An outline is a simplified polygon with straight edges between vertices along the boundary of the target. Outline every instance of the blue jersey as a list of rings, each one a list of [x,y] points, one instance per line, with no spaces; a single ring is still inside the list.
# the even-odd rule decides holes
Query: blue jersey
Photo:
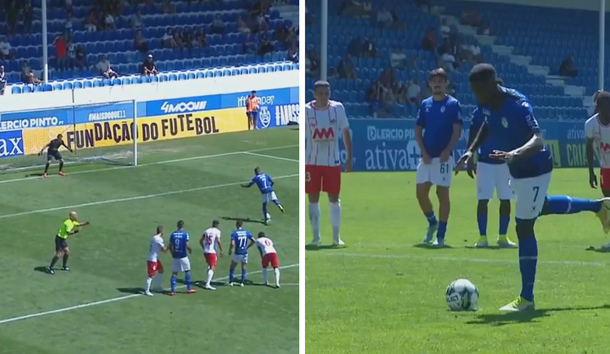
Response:
[[[262,173],[257,175],[251,180],[251,184],[255,184],[258,188],[261,193],[265,194],[273,192],[273,181],[271,177],[267,174]]]
[[[530,140],[533,134],[541,132],[539,125],[534,116],[532,106],[526,97],[518,91],[502,87],[502,91],[504,95],[504,102],[501,108],[496,111],[491,110],[489,106],[479,106],[477,110],[483,116],[483,120],[488,122],[488,138],[498,145],[496,149],[509,152],[522,146]],[[553,168],[552,156],[549,149],[545,146],[540,151],[529,157],[518,159],[508,165],[512,178],[519,179],[535,177],[551,172]]]
[[[233,231],[231,235],[231,239],[235,245],[235,255],[243,255],[247,254],[248,241],[253,239],[252,234],[247,230],[241,228]]]
[[[424,129],[423,136],[423,143],[427,153],[432,158],[440,157],[441,153],[446,149],[450,142],[453,134],[453,127],[455,123],[462,124],[460,103],[453,96],[448,96],[440,101],[436,101],[431,97],[424,99],[421,104],[416,124]]]
[[[180,230],[175,230],[170,236],[169,242],[173,250],[173,255],[172,255],[174,259],[179,259],[187,257],[187,250],[186,245],[189,240],[189,235],[186,231]]]
[[[477,152],[478,154],[478,161],[490,164],[504,164],[505,162],[499,159],[495,159],[488,156],[495,150],[503,151],[507,151],[507,148],[501,146],[499,141],[497,137],[488,136],[486,140],[481,144]],[[481,109],[476,108],[473,113],[470,129],[473,133],[471,134],[476,134],[485,120],[484,116]]]

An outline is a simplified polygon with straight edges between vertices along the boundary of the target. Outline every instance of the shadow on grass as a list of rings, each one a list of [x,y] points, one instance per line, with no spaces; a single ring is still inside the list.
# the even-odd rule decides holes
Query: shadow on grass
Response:
[[[211,284],[214,287],[225,286],[229,285],[225,282],[215,281],[212,281]],[[205,286],[205,281],[200,280],[202,281],[196,280],[198,281],[192,281],[192,285],[198,287],[203,288],[204,284]],[[186,285],[184,279],[177,278],[176,280],[177,284]]]
[[[35,271],[43,273],[47,273],[46,270],[47,266],[38,266],[34,268],[34,272]]]
[[[474,324],[496,326],[500,326],[512,324],[527,323],[533,322],[536,319],[551,316],[554,312],[575,311],[600,310],[605,310],[610,309],[610,305],[606,304],[606,305],[591,307],[572,307],[558,308],[538,309],[534,311],[520,312],[516,312],[501,314],[487,314],[477,315],[475,319],[466,322],[466,324]]]
[[[40,172],[36,172],[34,173],[30,173],[25,175],[25,178],[38,177],[42,177],[43,175],[44,174]]]
[[[134,287],[130,288],[117,288],[117,291],[128,294],[141,294],[143,293],[145,289],[140,287]]]
[[[305,251],[312,251],[331,250],[344,249],[348,247],[345,245],[341,246],[331,245],[324,245],[314,246],[306,245],[305,249],[307,250]]]
[[[519,248],[517,247],[504,247],[495,245],[491,245],[486,247],[478,247],[472,246],[468,245],[470,246],[465,246],[465,248],[470,249],[477,249],[486,250],[484,249],[493,250],[516,250]]]
[[[596,248],[593,246],[591,246],[587,248],[586,251],[590,251],[600,253],[610,253],[610,249],[608,248]]]
[[[235,221],[240,220],[246,223],[256,223],[264,225],[264,222],[261,220],[257,220],[248,218],[232,217],[226,216],[222,216],[221,219],[229,221]]]
[[[445,244],[444,247],[438,247],[434,246],[431,244],[418,243],[413,245],[414,248],[427,249],[432,249],[436,250],[441,249],[449,249],[453,248],[452,246]]]

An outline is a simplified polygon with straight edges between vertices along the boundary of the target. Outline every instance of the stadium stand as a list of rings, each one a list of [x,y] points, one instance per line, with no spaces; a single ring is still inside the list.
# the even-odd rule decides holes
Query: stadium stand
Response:
[[[415,118],[418,98],[426,94],[425,83],[429,70],[454,60],[459,63],[450,74],[454,94],[462,103],[465,116],[469,117],[475,105],[475,100],[468,87],[467,76],[472,65],[479,60],[494,64],[505,84],[528,95],[537,108],[537,115],[542,119],[581,120],[587,117],[592,95],[597,90],[598,16],[597,12],[492,3],[456,1],[430,1],[417,0],[399,3],[391,0],[363,2],[361,7],[350,7],[350,2],[329,2],[328,60],[329,76],[333,89],[333,97],[344,102],[351,117],[398,117]],[[320,10],[318,1],[308,1],[306,42],[307,52],[306,64],[308,96],[311,97],[311,87],[318,75],[319,65]],[[568,67],[568,74],[559,75],[560,65],[569,55],[573,55],[573,67]],[[394,93],[393,98],[383,94],[385,87]],[[452,44],[442,49],[445,38]],[[380,90],[379,81],[383,98],[375,97]],[[431,50],[421,49],[426,46]]]
[[[226,0],[209,1],[191,0],[180,1],[168,0],[125,1],[61,0],[48,1],[49,84],[43,85],[22,84],[29,69],[34,72],[33,78],[37,83],[42,71],[42,27],[40,12],[41,0],[33,0],[31,9],[27,5],[30,0],[3,0],[4,6],[0,19],[0,27],[6,25],[8,36],[0,36],[0,54],[8,41],[11,51],[0,55],[0,65],[5,66],[9,87],[6,91],[12,94],[44,91],[202,78],[283,70],[298,70],[298,4],[298,0],[274,1],[252,1]],[[120,77],[100,77],[100,70],[96,67],[104,55]],[[140,76],[142,63],[151,54],[160,75]],[[64,54],[75,55],[80,51],[84,54],[81,66],[75,59],[65,59]],[[70,50],[70,40],[75,46]],[[60,49],[67,44],[68,50]]]

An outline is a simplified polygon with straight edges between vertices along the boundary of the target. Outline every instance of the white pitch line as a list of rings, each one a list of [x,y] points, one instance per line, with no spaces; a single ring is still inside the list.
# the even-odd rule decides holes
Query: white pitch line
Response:
[[[20,316],[0,320],[0,325],[44,316],[54,314],[72,311],[75,310],[99,305],[116,302],[133,298],[144,296],[143,294],[132,294],[99,301],[92,302],[74,306],[62,308],[54,310],[41,312]],[[296,263],[279,268],[282,269],[287,269],[297,267],[300,265]],[[223,281],[228,279],[228,277],[223,277],[213,280],[216,281]],[[251,274],[258,274],[262,272],[259,270],[248,273]],[[176,288],[184,288],[186,285],[181,285]]]
[[[299,160],[297,159],[288,158],[284,157],[277,156],[264,154],[255,153],[251,151],[246,151],[242,153],[244,154],[267,158],[279,160],[293,162],[299,162]]]
[[[297,147],[300,145],[296,144],[297,145],[288,145],[276,147],[256,149],[248,151],[236,151],[232,152],[208,155],[195,156],[183,158],[159,161],[150,163],[140,164],[136,167],[154,166],[158,165],[174,163],[211,158],[216,158],[236,155],[249,153],[259,151],[271,151]],[[69,175],[76,175],[92,173],[104,171],[120,170],[123,169],[132,168],[135,166],[116,166],[104,168],[94,169],[77,171],[69,173]],[[3,180],[0,180],[0,184],[34,180],[40,180],[41,178],[37,176],[33,177],[27,177]],[[273,155],[260,155],[269,157]],[[58,177],[53,175],[51,177]]]
[[[489,259],[458,257],[436,256],[429,256],[403,255],[381,254],[369,254],[347,253],[323,253],[327,256],[342,257],[370,258],[389,259],[409,259],[432,260],[455,261],[482,263],[503,263],[514,264],[518,262],[518,260],[500,259]],[[601,262],[587,261],[549,261],[539,260],[538,263],[543,264],[570,265],[593,266],[606,266],[606,264]],[[431,252],[435,252],[432,249]]]
[[[237,182],[199,187],[181,190],[172,191],[132,197],[113,199],[87,203],[50,208],[27,211],[17,213],[0,215],[0,219],[5,219],[9,218],[42,213],[62,210],[109,204],[131,201],[148,199],[153,198],[172,195],[206,190],[232,186],[239,185],[245,182]],[[286,175],[275,177],[275,179],[282,179],[296,177],[300,174],[289,174],[291,175]]]

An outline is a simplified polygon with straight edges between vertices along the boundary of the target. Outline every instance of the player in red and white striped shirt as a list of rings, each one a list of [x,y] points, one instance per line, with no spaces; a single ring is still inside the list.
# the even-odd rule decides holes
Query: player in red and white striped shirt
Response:
[[[220,221],[214,219],[211,227],[205,230],[200,239],[200,244],[204,252],[204,257],[208,266],[206,284],[205,282],[204,288],[208,290],[216,290],[211,284],[217,265],[217,248],[221,256],[223,255],[223,251],[221,241],[221,232],[219,228]]]
[[[276,283],[275,284],[276,288],[280,288],[280,275],[279,262],[276,249],[275,249],[273,241],[267,237],[264,232],[259,232],[256,242],[257,247],[261,255],[262,273],[265,285],[268,285],[268,273],[267,269],[270,265],[273,268],[275,276]]]
[[[309,199],[309,216],[313,234],[313,239],[309,246],[319,247],[321,241],[320,232],[320,208],[319,204],[320,192],[327,192],[330,205],[330,216],[333,234],[333,245],[338,246],[345,245],[340,237],[341,207],[339,196],[341,187],[341,164],[339,142],[340,135],[342,135],[347,155],[345,166],[345,172],[351,172],[352,166],[352,142],[349,124],[344,107],[341,102],[330,100],[330,84],[325,81],[317,81],[314,86],[314,100],[305,105],[306,155],[306,184],[305,188]]]

